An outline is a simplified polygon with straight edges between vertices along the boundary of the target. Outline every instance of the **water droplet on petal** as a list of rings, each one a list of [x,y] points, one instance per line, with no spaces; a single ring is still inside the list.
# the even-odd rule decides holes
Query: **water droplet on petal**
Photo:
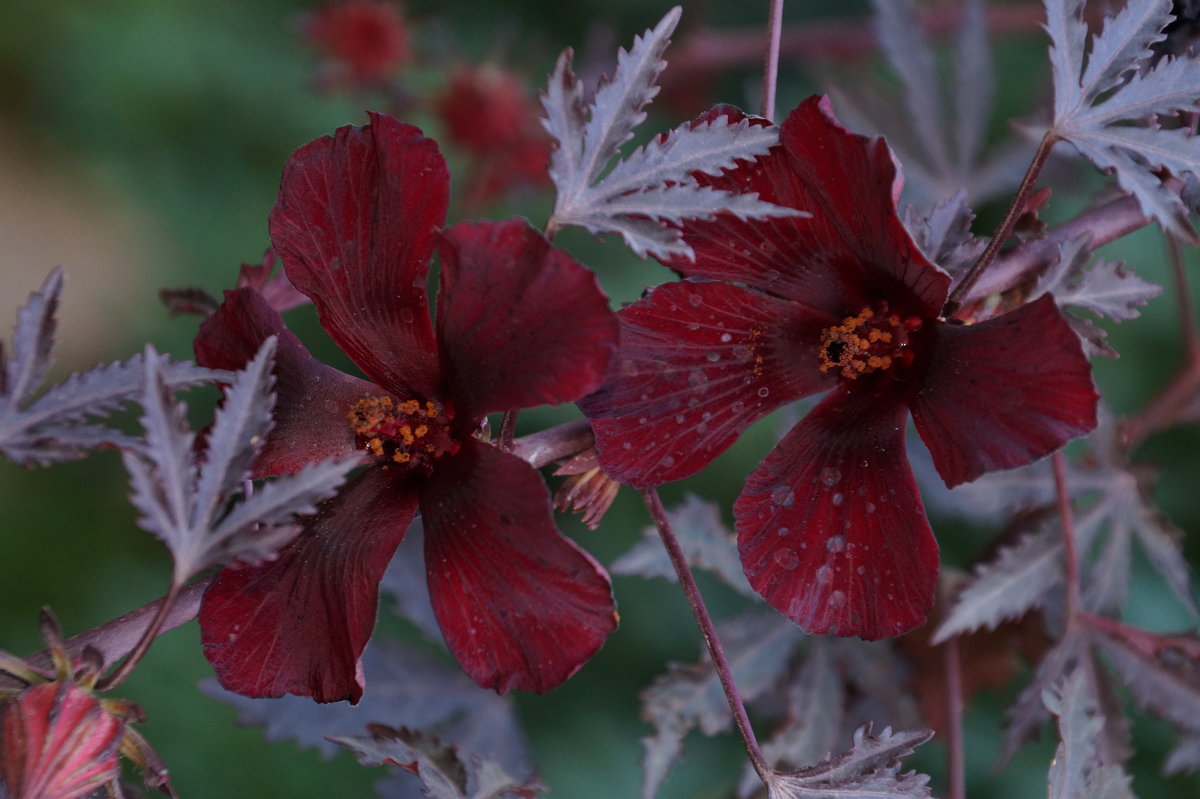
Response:
[[[841,473],[838,469],[831,467],[824,467],[819,474],[819,480],[823,485],[831,487],[837,484],[841,479]]]
[[[794,570],[799,564],[799,558],[793,549],[789,548],[781,548],[774,553],[774,561],[781,567],[788,570]]]
[[[757,393],[760,398],[765,398],[770,394],[769,388],[764,386],[758,389]]]
[[[833,579],[833,572],[827,564],[819,568],[816,573],[816,579],[819,584],[828,584]]]
[[[795,498],[795,492],[788,486],[784,485],[780,485],[771,490],[771,500],[774,504],[789,508],[794,502]]]
[[[840,552],[844,550],[846,545],[844,537],[840,535],[836,535],[826,540],[826,547],[829,552]]]
[[[830,610],[838,610],[845,606],[847,602],[847,597],[844,591],[838,590],[834,590],[830,595],[827,601],[829,611]]]
[[[867,514],[871,514],[875,513],[877,509],[875,503],[867,502],[865,506],[865,510]]]
[[[720,360],[720,355],[716,352],[709,352],[706,356],[707,360],[711,362],[716,362]]]
[[[844,497],[842,493],[838,492],[832,496],[832,501],[833,505],[838,506],[842,505],[844,501]]]
[[[411,323],[415,318],[412,310],[408,308],[403,308],[399,310],[399,318],[406,323]]]
[[[720,337],[720,341],[724,343],[729,343],[732,339],[731,334],[727,333],[723,333]]]
[[[783,537],[788,535],[790,531],[790,528],[786,526],[780,526],[776,532],[778,536]]]

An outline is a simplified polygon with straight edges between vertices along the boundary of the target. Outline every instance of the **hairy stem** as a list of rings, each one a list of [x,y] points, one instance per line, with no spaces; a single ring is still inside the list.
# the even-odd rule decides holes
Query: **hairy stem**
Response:
[[[771,771],[765,760],[752,728],[743,702],[738,691],[730,666],[720,642],[714,625],[701,596],[683,552],[670,524],[656,489],[650,488],[642,491],[645,501],[678,577],[686,598],[697,621],[724,691],[735,723],[753,767],[764,783],[768,785]]]
[[[1043,137],[1027,171],[997,231],[980,257],[950,294],[943,310],[943,316],[950,317],[956,312],[971,289],[996,258],[1003,246],[1012,234],[1017,221],[1024,211],[1028,199],[1053,146],[1058,139],[1056,134],[1050,131]]]
[[[1053,454],[1052,461],[1057,501],[1063,536],[1066,586],[1067,590],[1067,615],[1068,623],[1072,623],[1081,609],[1079,566],[1072,506],[1069,494],[1064,457],[1061,450]]]
[[[958,636],[952,636],[942,644],[945,670],[947,703],[947,730],[948,792],[949,799],[965,799],[965,752],[963,724],[963,697],[961,659]]]
[[[761,107],[762,116],[774,122],[776,98],[784,0],[771,0],[770,9],[768,47],[764,67],[764,72]]]

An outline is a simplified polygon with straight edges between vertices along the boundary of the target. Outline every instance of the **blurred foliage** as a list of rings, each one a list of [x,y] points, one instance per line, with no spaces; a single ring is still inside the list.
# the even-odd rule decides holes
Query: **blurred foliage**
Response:
[[[39,169],[151,218],[154,236],[134,243],[140,262],[110,278],[136,297],[137,317],[114,316],[100,341],[85,342],[89,351],[111,361],[139,350],[146,339],[179,356],[188,356],[195,319],[169,320],[155,298],[158,287],[195,284],[214,292],[232,284],[239,262],[258,259],[267,242],[266,223],[284,161],[296,146],[363,118],[364,99],[313,92],[314,57],[297,35],[298,18],[309,6],[292,0],[108,0],[18,0],[6,6],[0,32],[0,125],[31,146]],[[24,471],[0,462],[0,647],[20,653],[38,648],[37,610],[50,604],[71,635],[160,596],[169,579],[169,561],[157,542],[136,528],[120,459],[104,454],[49,470]],[[638,795],[640,738],[650,731],[639,719],[638,693],[672,660],[695,661],[701,644],[683,598],[672,583],[617,578],[623,625],[577,677],[546,697],[520,697],[544,780],[561,799]],[[170,767],[182,797],[366,795],[382,773],[363,769],[343,755],[330,762],[232,726],[233,712],[193,689],[211,671],[201,656],[195,624],[160,640],[122,692],[150,713],[142,730]],[[574,3],[410,0],[406,11],[430,33],[418,46],[474,59],[493,57],[527,73],[535,88],[563,46],[608,64],[614,47],[659,18],[670,4],[628,0],[588,0]],[[1140,318],[1111,333],[1122,359],[1096,365],[1108,401],[1121,412],[1136,408],[1168,380],[1181,357],[1170,290]],[[982,798],[1039,795],[1053,747],[1043,738],[997,778],[988,772],[1001,740],[997,721],[1012,692],[978,699],[966,718],[971,796]],[[733,737],[705,740],[692,736],[686,758],[668,779],[663,797],[727,798],[741,773],[742,753]],[[1160,504],[1184,530],[1200,530],[1200,509],[1193,497],[1200,438],[1190,429],[1150,440],[1144,453],[1163,468]],[[595,269],[616,303],[634,300],[645,285],[670,279],[667,270],[639,262],[618,244],[568,231],[557,241]],[[766,419],[704,473],[663,491],[669,505],[689,489],[730,506],[743,478],[775,441],[779,421]],[[1045,42],[1034,31],[1000,47],[997,72],[1023,78],[1003,81],[1002,114],[1026,113],[1034,97],[1048,94],[1045,59]],[[566,528],[605,563],[628,548],[648,522],[636,494],[624,490],[599,531],[590,533],[571,521]],[[1142,796],[1184,795],[1198,783],[1156,776],[1168,741],[1152,721],[1139,721],[1135,787]],[[715,26],[763,25],[768,4],[710,0],[688,4],[681,32],[704,20]],[[1149,280],[1170,284],[1164,248],[1156,231],[1144,231],[1109,248],[1108,257],[1125,259]],[[1132,620],[1162,631],[1182,621],[1162,617],[1172,604],[1162,586],[1143,573],[1133,592]],[[788,4],[788,22],[839,15],[867,29],[862,2],[823,1]],[[976,532],[936,524],[947,563],[964,569],[984,544]],[[753,105],[760,70],[756,66],[722,77],[711,100]],[[1056,184],[1052,213],[1079,208],[1100,182],[1091,177]],[[780,96],[783,109],[816,88],[815,78],[799,66],[784,63]],[[498,206],[490,215],[526,214],[539,225],[549,207],[544,196]],[[911,761],[942,785],[943,751],[935,742]],[[320,357],[334,359],[309,313],[298,331]],[[411,77],[420,86],[436,86],[437,70],[423,65]],[[714,589],[713,614],[731,610],[738,601]],[[24,294],[1,297],[0,318],[8,320]],[[54,263],[28,264],[31,291]],[[60,341],[64,360],[84,342]],[[1200,554],[1194,535],[1187,548],[1193,559]]]

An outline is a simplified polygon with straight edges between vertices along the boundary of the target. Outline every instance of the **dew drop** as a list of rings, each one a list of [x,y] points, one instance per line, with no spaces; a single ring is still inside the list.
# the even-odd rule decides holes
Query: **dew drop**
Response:
[[[856,572],[859,576],[865,575],[866,571],[866,567],[861,565],[857,567]]]
[[[844,501],[844,497],[842,493],[838,492],[833,494],[831,501],[833,505],[837,506],[841,506]]]
[[[794,502],[795,498],[795,492],[788,486],[781,485],[774,488],[771,492],[771,500],[774,504],[789,508]]]
[[[399,310],[399,316],[401,320],[406,323],[411,323],[415,318],[412,310],[408,308],[403,308]]]
[[[706,356],[707,360],[711,362],[716,362],[720,360],[720,355],[716,352],[709,352]]]
[[[723,333],[720,337],[720,341],[723,343],[729,343],[732,339],[732,335],[729,333]]]
[[[689,331],[695,331],[699,329],[700,325],[697,323],[691,323],[686,326]]]
[[[675,464],[675,458],[669,455],[663,457],[658,465],[664,469],[673,467]]]
[[[639,425],[643,425],[647,423],[648,419],[647,417],[643,416],[638,418],[638,423]]]
[[[769,388],[764,386],[758,389],[757,393],[760,398],[765,398],[770,394]]]
[[[875,513],[877,509],[875,503],[867,502],[865,506],[865,510],[867,514],[871,514]]]
[[[788,570],[794,570],[799,564],[799,557],[792,548],[781,548],[774,553],[774,561],[781,567]]]
[[[702,304],[702,300],[700,296],[695,294],[691,294],[688,298],[689,304],[694,307],[698,307]]]
[[[746,404],[742,401],[735,401],[731,406],[731,411],[735,414],[741,414],[744,410]]]
[[[699,370],[692,370],[688,375],[688,384],[693,387],[698,387],[707,383],[707,379],[703,372]]]
[[[844,591],[838,590],[831,591],[831,593],[827,601],[829,610],[838,610],[845,606],[847,602],[847,597]]]
[[[826,540],[826,547],[829,552],[833,553],[843,551],[846,545],[844,537],[840,535],[836,535]]]
[[[816,579],[818,583],[824,585],[832,581],[833,577],[833,573],[829,566],[826,565],[819,568],[816,573]]]
[[[823,485],[831,487],[837,484],[841,479],[841,474],[838,469],[830,467],[824,467],[819,474],[819,480]]]
[[[681,414],[677,414],[675,417],[675,422],[678,424],[683,424],[686,419],[685,415]]]
[[[778,536],[783,537],[789,534],[790,528],[784,526],[780,526],[776,532]]]
[[[632,443],[627,441],[623,443],[623,449],[628,450],[632,448]]]

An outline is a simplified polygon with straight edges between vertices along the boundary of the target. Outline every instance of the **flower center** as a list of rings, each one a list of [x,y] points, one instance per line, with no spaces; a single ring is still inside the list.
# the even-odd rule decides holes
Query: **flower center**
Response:
[[[356,402],[347,415],[358,445],[380,459],[391,462],[430,469],[434,461],[443,455],[456,453],[460,446],[450,433],[450,416],[440,404],[430,401],[423,404],[416,400],[398,401],[387,395],[372,397],[366,397]]]
[[[851,379],[879,370],[887,370],[897,363],[910,365],[914,356],[909,346],[909,335],[923,326],[923,320],[915,316],[904,317],[890,311],[886,302],[881,301],[870,307],[864,308],[857,316],[847,317],[840,324],[822,330],[820,352],[821,362],[820,371],[827,372],[837,368],[842,376]]]

